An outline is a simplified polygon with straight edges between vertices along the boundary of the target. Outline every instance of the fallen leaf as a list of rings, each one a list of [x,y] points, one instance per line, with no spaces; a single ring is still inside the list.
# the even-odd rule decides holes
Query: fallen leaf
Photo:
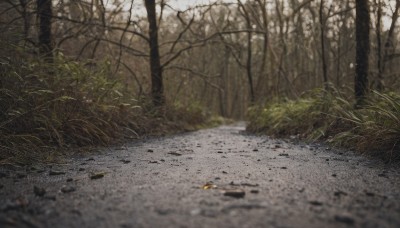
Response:
[[[204,185],[203,185],[202,189],[205,190],[214,189],[218,187],[214,184],[212,183],[214,182],[208,182]]]

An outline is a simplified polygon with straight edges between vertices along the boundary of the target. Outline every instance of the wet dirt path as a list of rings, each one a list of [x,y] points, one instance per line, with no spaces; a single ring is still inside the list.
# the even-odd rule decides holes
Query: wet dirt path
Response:
[[[68,165],[55,165],[12,171],[0,168],[0,227],[191,227],[400,227],[400,169],[347,152],[328,148],[320,145],[293,144],[284,141],[243,134],[244,124],[238,124],[156,139],[151,139],[110,149],[104,149],[101,154],[95,156],[75,158],[68,161]]]

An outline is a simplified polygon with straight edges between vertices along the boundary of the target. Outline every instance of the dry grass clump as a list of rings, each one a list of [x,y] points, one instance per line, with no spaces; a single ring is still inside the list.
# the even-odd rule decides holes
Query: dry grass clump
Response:
[[[189,125],[199,124],[204,118],[199,110],[184,110],[180,108],[167,108],[167,114],[152,107],[146,99],[139,101],[134,97],[132,92],[126,89],[113,74],[110,64],[106,61],[101,63],[71,61],[61,55],[57,55],[52,62],[44,61],[29,54],[24,49],[14,46],[1,43],[1,48],[6,51],[0,57],[0,152],[0,163],[6,163],[15,160],[23,163],[46,159],[50,154],[68,148],[76,148],[86,146],[105,145],[129,138],[135,138],[150,134],[163,134],[173,131],[182,131]],[[179,114],[182,123],[174,124],[170,121],[175,114]]]
[[[382,156],[388,159],[400,159],[400,95],[393,93],[381,93],[374,91],[369,98],[365,106],[361,109],[353,109],[343,110],[339,113],[342,120],[348,123],[350,123],[348,128],[334,135],[329,141],[335,144],[352,148],[362,152],[370,153]]]
[[[288,100],[281,102],[275,102],[268,104],[263,107],[252,107],[249,111],[249,123],[247,130],[251,132],[256,132],[281,137],[293,135],[298,135],[309,140],[325,140],[330,143],[341,146],[354,149],[361,152],[371,154],[377,154],[382,157],[389,159],[398,159],[400,156],[400,95],[393,93],[384,93],[373,92],[361,109],[354,109],[350,102],[342,95],[334,90],[329,92],[321,90],[316,90],[297,100]]]

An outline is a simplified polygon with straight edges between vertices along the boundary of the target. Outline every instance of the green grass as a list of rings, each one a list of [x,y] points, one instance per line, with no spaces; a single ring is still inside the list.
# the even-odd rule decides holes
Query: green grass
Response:
[[[341,94],[336,91],[327,92],[322,90],[315,90],[296,100],[289,100],[277,102],[273,102],[261,107],[253,107],[249,109],[249,122],[247,130],[251,132],[262,133],[278,137],[297,135],[306,140],[322,140],[338,146],[354,149],[362,153],[378,155],[386,159],[400,159],[400,149],[399,145],[400,137],[400,95],[393,93],[383,93],[374,92],[367,98],[366,105],[359,109],[354,109],[352,103]]]

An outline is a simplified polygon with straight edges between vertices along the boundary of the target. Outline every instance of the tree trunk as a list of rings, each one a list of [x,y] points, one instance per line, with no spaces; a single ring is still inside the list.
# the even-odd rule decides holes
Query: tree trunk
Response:
[[[321,0],[320,5],[319,11],[320,31],[321,52],[322,62],[323,82],[325,91],[326,90],[328,90],[328,84],[327,65],[326,57],[325,38],[325,22],[323,9],[324,5],[324,0]]]
[[[162,69],[160,59],[158,40],[157,15],[156,17],[156,5],[155,0],[144,0],[149,24],[149,36],[150,56],[151,84],[152,99],[155,106],[161,106],[165,104],[165,101],[163,89]]]
[[[368,0],[356,0],[356,43],[357,41],[356,50],[356,66],[355,85],[355,89],[356,107],[363,105],[365,97],[368,91],[368,79],[369,63],[368,61],[370,49],[370,40],[369,36],[370,24],[370,17],[369,13]]]
[[[44,56],[50,61],[52,61],[52,52],[53,48],[52,43],[52,32],[51,28],[52,8],[52,1],[50,0],[37,0],[37,8],[39,23],[39,48],[40,54]]]
[[[376,84],[376,89],[379,91],[383,90],[382,70],[383,59],[382,56],[382,44],[381,33],[382,25],[381,27],[382,17],[382,7],[381,0],[380,0],[376,3],[377,7],[377,11],[376,28],[377,48],[376,52],[377,56],[377,62],[378,74]]]

